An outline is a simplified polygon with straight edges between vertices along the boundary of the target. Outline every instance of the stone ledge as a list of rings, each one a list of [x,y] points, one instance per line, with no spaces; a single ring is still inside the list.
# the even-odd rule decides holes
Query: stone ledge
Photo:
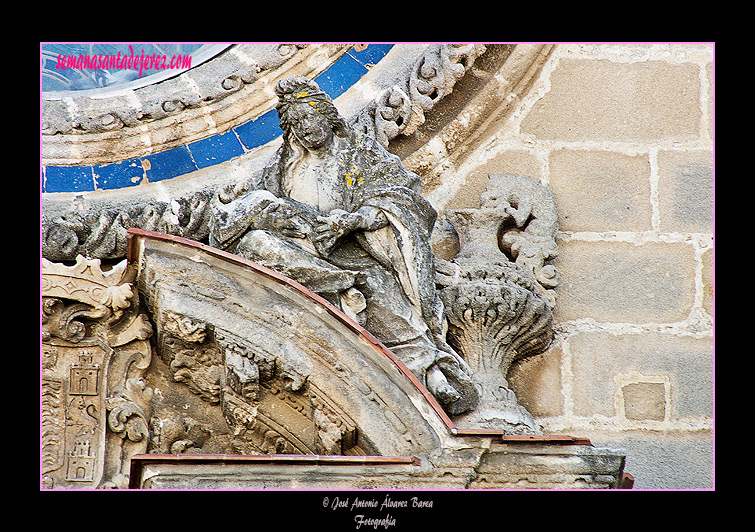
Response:
[[[405,489],[416,490],[439,489],[624,489],[633,487],[634,477],[623,471],[625,458],[621,451],[582,445],[566,446],[543,441],[525,445],[494,444],[481,455],[447,449],[441,453],[441,458],[380,456],[268,455],[251,456],[237,455],[138,455],[131,458],[130,489],[281,489],[285,490],[356,489]]]

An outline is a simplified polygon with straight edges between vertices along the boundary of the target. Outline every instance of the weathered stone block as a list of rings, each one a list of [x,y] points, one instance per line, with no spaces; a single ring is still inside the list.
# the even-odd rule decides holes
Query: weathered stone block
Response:
[[[696,65],[686,64],[677,65],[658,61],[635,63],[616,63],[609,61],[562,60],[550,77],[551,89],[532,109],[521,124],[521,132],[542,139],[575,141],[590,140],[613,141],[632,141],[666,139],[692,139],[698,136],[701,113],[699,109],[699,69]]]
[[[464,208],[480,208],[480,197],[487,186],[489,174],[513,173],[538,179],[541,177],[542,173],[540,165],[537,159],[532,153],[522,150],[512,150],[502,152],[481,164],[466,174],[466,181],[449,201],[445,208],[457,209]]]
[[[559,344],[540,356],[527,358],[513,365],[507,379],[519,402],[523,406],[536,417],[558,416],[563,413],[563,397],[561,391],[561,364],[563,356],[563,349]]]
[[[559,244],[559,257],[553,262],[561,274],[561,282],[557,290],[558,302],[554,310],[554,316],[560,321],[584,318],[592,318],[599,321],[639,323],[654,322],[676,322],[686,318],[694,302],[695,285],[694,281],[695,259],[691,246],[672,243],[651,243],[640,245],[622,242],[597,242],[571,241]]]
[[[572,355],[572,369],[574,377],[574,413],[583,416],[598,415],[615,416],[616,395],[623,391],[626,419],[654,419],[649,416],[658,416],[661,406],[645,398],[646,404],[633,403],[627,411],[627,399],[637,398],[640,391],[660,393],[660,387],[627,389],[628,385],[621,387],[616,380],[617,376],[636,374],[635,383],[658,384],[667,379],[671,389],[670,404],[664,404],[664,408],[670,408],[666,418],[673,420],[685,417],[712,417],[713,387],[710,377],[712,370],[712,340],[708,338],[698,338],[660,333],[614,334],[602,332],[578,333],[569,339],[569,348]]]
[[[660,230],[667,232],[713,232],[713,154],[707,150],[699,151],[661,151],[658,155],[659,177],[659,196]]]
[[[703,267],[702,271],[703,291],[703,309],[712,317],[714,313],[714,274],[713,270],[714,256],[714,251],[711,249],[702,254],[702,263]]]
[[[592,151],[558,150],[551,153],[549,164],[550,170],[550,185],[558,204],[560,228],[565,231],[644,231],[651,229],[650,177],[650,165],[647,155],[631,156],[613,152]]]
[[[639,383],[627,384],[622,387],[624,403],[624,414],[627,419],[638,420],[652,420],[661,421],[665,418],[666,409],[665,392],[666,388],[664,383],[644,382],[637,382]]]
[[[473,488],[487,487],[506,488],[531,488],[539,485],[549,489],[596,488],[606,488],[617,487],[619,482],[616,471],[623,470],[624,458],[623,451],[608,449],[597,449],[590,446],[564,446],[560,447],[499,445],[493,444],[490,452],[483,455],[477,468],[477,476],[469,485]]]

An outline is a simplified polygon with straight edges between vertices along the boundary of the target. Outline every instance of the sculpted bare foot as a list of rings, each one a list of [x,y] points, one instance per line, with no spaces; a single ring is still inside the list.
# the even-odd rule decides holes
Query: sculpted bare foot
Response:
[[[449,384],[445,376],[437,366],[435,366],[429,370],[427,376],[427,385],[430,392],[444,405],[449,405],[460,399],[461,395]]]

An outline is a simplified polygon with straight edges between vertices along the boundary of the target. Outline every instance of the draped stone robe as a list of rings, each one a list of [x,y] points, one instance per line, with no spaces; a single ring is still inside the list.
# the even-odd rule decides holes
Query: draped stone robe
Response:
[[[295,239],[268,231],[256,230],[255,221],[262,210],[276,198],[284,198],[297,209],[297,214],[312,231],[318,224],[317,217],[329,214],[318,210],[315,197],[308,204],[305,197],[291,198],[292,190],[296,197],[297,161],[296,153],[287,142],[280,147],[249,192],[228,204],[218,204],[211,222],[210,244],[236,253],[291,277],[343,309],[393,351],[423,383],[430,366],[437,363],[452,385],[465,399],[458,402],[454,410],[470,408],[476,402],[477,394],[465,363],[446,343],[442,303],[435,289],[435,262],[429,239],[438,213],[420,193],[420,177],[403,167],[398,157],[388,152],[371,137],[351,131],[335,156],[336,175],[321,186],[333,187],[327,193],[338,198],[342,211],[355,212],[366,206],[379,209],[387,219],[387,225],[372,231],[356,231],[341,238],[328,256],[319,255],[309,239]]]

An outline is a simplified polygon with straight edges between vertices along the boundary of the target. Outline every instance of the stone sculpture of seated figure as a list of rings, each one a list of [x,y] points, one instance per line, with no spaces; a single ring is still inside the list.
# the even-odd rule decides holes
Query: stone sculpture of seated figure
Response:
[[[379,339],[421,380],[451,415],[473,408],[479,399],[467,365],[445,341],[444,307],[436,292],[434,258],[430,245],[430,236],[437,214],[419,192],[420,179],[372,138],[352,130],[341,116],[328,96],[315,83],[304,78],[287,78],[276,84],[277,108],[284,141],[265,169],[243,190],[234,192],[231,186],[219,194],[210,224],[210,245],[228,250],[289,276],[342,309]]]

